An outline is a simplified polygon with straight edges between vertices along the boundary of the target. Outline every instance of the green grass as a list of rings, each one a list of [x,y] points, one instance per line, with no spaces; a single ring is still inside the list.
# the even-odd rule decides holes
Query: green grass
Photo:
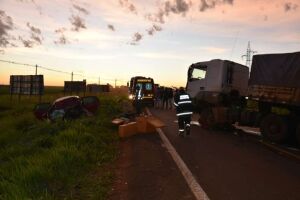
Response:
[[[32,111],[35,103],[33,99],[26,98],[22,98],[20,102],[14,101],[12,104],[8,95],[1,95],[0,101],[0,199],[105,199],[110,187],[111,181],[113,177],[113,173],[108,166],[115,159],[117,150],[116,145],[118,140],[116,127],[111,124],[111,119],[122,111],[120,104],[125,99],[117,96],[99,96],[101,106],[96,116],[83,118],[72,121],[64,121],[53,123],[45,121],[39,121],[34,118]],[[42,98],[51,102],[54,98],[52,94]]]

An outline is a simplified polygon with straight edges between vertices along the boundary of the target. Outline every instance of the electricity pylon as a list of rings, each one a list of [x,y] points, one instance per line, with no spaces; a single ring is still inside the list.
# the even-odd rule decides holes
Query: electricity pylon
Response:
[[[248,45],[246,54],[241,56],[243,57],[242,58],[246,57],[246,67],[247,65],[250,69],[251,63],[251,59],[253,54],[257,53],[257,51],[253,51],[250,46],[250,41],[248,41]]]

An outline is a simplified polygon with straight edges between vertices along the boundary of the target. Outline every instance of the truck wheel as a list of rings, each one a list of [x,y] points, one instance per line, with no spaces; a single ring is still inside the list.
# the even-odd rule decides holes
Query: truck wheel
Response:
[[[242,111],[241,114],[240,121],[240,125],[245,126],[249,125],[249,111],[245,110],[246,111]]]
[[[274,114],[268,114],[268,115],[264,117],[261,123],[261,127],[260,127],[262,135],[266,138],[273,142],[280,143],[284,142],[288,137],[288,124],[285,118],[281,116]]]
[[[296,131],[296,139],[299,147],[300,145],[300,122],[297,126]]]
[[[199,122],[202,126],[204,128],[208,128],[212,127],[215,123],[215,121],[212,110],[210,109],[212,108],[206,108],[201,112]]]

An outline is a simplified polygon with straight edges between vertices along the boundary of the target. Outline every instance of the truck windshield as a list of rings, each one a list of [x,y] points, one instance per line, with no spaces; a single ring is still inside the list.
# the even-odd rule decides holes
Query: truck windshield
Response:
[[[191,75],[191,79],[196,79],[201,80],[199,79],[204,79],[206,74],[206,69],[207,68],[203,69],[194,68]]]
[[[152,83],[146,83],[145,88],[147,90],[152,90]]]

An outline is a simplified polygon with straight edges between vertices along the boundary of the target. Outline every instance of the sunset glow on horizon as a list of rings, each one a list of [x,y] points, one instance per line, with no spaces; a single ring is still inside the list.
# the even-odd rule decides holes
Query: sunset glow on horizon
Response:
[[[113,85],[117,79],[117,85],[125,85],[131,77],[139,75],[153,78],[157,84],[168,86],[185,86],[186,82],[187,70],[192,63],[214,59],[226,59],[245,64],[246,60],[241,58],[246,52],[248,41],[251,41],[251,46],[258,54],[295,52],[300,50],[300,0],[196,0],[157,0],[153,1],[139,0],[114,0],[108,1],[98,0],[0,0],[0,60],[36,65],[69,73],[75,73],[74,80],[87,79],[87,83],[98,83],[100,78],[101,84],[109,83]],[[9,84],[9,75],[35,74],[35,67],[24,66],[0,62],[0,84]],[[71,80],[71,75],[38,68],[38,74],[44,74],[45,85],[63,85],[63,80]]]

